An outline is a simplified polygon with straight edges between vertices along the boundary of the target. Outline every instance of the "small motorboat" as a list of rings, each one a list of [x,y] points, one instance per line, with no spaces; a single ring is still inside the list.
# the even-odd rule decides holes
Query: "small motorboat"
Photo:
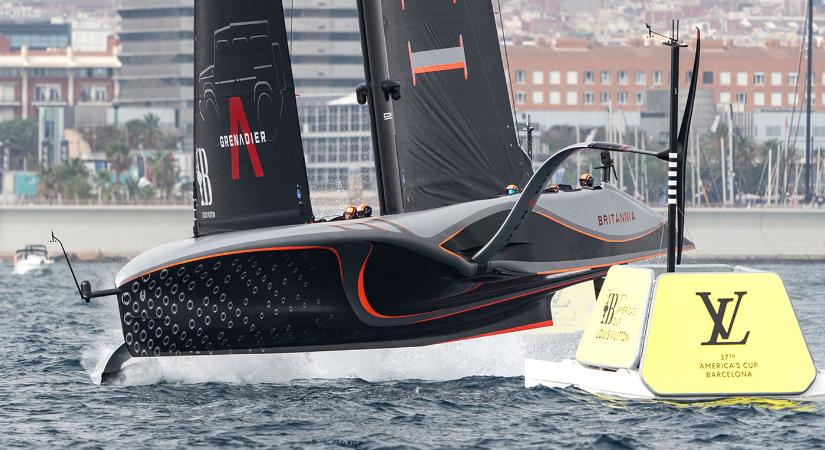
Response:
[[[33,272],[43,272],[50,269],[53,263],[53,259],[49,258],[46,245],[27,245],[22,249],[16,251],[13,260],[13,273],[17,275],[22,275]]]

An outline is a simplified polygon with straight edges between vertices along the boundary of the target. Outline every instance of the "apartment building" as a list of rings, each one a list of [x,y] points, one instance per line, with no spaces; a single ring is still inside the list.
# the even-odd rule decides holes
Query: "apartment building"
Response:
[[[160,117],[163,125],[190,130],[193,122],[194,27],[194,0],[123,0],[118,10],[121,20],[119,36],[121,43],[120,59],[123,67],[118,77],[119,95],[116,102],[118,122],[122,123],[141,117],[150,112]]]
[[[513,46],[509,48],[511,77],[516,105],[519,110],[528,111],[556,110],[599,111],[609,107],[630,111],[644,111],[647,91],[666,89],[669,84],[670,52],[658,45],[602,47],[591,47],[585,42],[569,42],[554,46]],[[717,42],[704,42],[698,84],[698,89],[712,91],[717,104],[721,106],[732,104],[739,111],[747,112],[764,109],[800,107],[804,93],[805,71],[798,72],[799,48],[791,47],[778,48],[760,47],[737,48],[724,46]],[[814,103],[817,111],[825,111],[825,50],[817,48],[814,57]],[[682,54],[680,82],[686,87],[692,75],[693,51],[685,50]]]
[[[121,65],[114,53],[115,43],[112,39],[106,52],[76,52],[71,48],[42,51],[30,50],[24,47],[19,50],[11,50],[8,39],[0,37],[0,120],[36,118],[38,108],[49,106],[72,109],[76,122],[88,126],[105,123],[107,111],[116,95],[115,84],[113,78]]]
[[[363,82],[364,76],[356,2],[352,0],[283,0],[287,32],[290,37],[290,48],[296,89],[300,95],[317,93],[328,94],[344,94],[352,92],[357,84]]]
[[[637,42],[628,46],[598,46],[582,40],[558,40],[549,45],[522,45],[509,47],[510,72],[515,108],[522,115],[529,114],[538,122],[547,126],[557,124],[601,126],[607,121],[608,111],[622,115],[622,121],[631,126],[639,125],[642,113],[649,111],[649,97],[652,92],[667,90],[670,82],[670,52],[656,41]],[[805,60],[800,70],[800,48],[772,46],[739,48],[708,40],[703,42],[698,87],[699,92],[721,112],[732,106],[736,114],[748,116],[744,122],[760,128],[744,130],[748,135],[762,140],[777,134],[778,120],[787,120],[793,110],[805,109]],[[813,106],[816,112],[825,112],[825,48],[814,48]],[[692,76],[693,50],[686,49],[681,52],[680,85],[686,89]],[[825,128],[822,128],[823,136],[815,136],[825,142]]]

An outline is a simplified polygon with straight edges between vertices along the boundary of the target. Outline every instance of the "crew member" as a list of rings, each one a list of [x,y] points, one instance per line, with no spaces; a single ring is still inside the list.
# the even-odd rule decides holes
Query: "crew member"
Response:
[[[345,220],[349,220],[357,218],[358,212],[358,211],[355,206],[351,205],[348,205],[345,209],[342,217],[344,221]]]
[[[372,217],[373,212],[372,208],[368,205],[366,204],[362,204],[358,207],[357,212],[357,216],[360,218]]]
[[[582,189],[594,190],[594,180],[593,176],[589,173],[583,173],[579,178],[579,184]]]
[[[505,191],[505,195],[509,195],[508,196],[517,194],[521,191],[517,185],[511,184],[506,187]]]

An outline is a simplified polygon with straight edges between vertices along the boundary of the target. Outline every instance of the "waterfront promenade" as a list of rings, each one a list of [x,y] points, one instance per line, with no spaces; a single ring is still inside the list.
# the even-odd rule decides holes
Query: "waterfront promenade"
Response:
[[[191,208],[178,206],[3,206],[0,209],[0,258],[8,260],[13,252],[27,244],[47,243],[52,229],[63,240],[69,251],[82,259],[127,258],[161,244],[190,237],[192,233],[193,212]],[[813,209],[688,209],[687,226],[687,237],[695,242],[697,249],[693,254],[703,260],[719,259],[752,260],[806,259],[811,260],[825,260],[825,210]],[[54,254],[59,253],[59,246],[53,245],[49,250]]]

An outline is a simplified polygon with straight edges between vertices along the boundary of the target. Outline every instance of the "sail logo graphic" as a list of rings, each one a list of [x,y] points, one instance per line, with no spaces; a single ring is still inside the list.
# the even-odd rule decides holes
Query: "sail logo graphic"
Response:
[[[615,313],[619,300],[619,295],[616,293],[609,293],[608,301],[605,305],[603,309],[603,315],[602,319],[600,323],[603,325],[611,325],[615,317]]]
[[[201,206],[212,206],[212,189],[211,180],[209,176],[209,169],[207,156],[205,148],[196,148],[195,156],[196,176],[198,187],[198,196]]]
[[[266,143],[266,133],[263,131],[252,131],[250,126],[249,121],[240,97],[230,97],[229,102],[229,114],[230,134],[218,137],[221,148],[230,148],[231,160],[231,176],[234,181],[240,179],[240,164],[239,149],[241,145],[245,147],[256,179],[264,176],[264,174],[257,148],[257,144]]]
[[[463,37],[460,33],[458,38],[459,44],[457,47],[453,47],[413,52],[411,42],[407,42],[412,75],[412,83],[414,87],[417,83],[417,79],[416,75],[453,70],[463,70],[465,80],[468,79],[468,70],[464,48]]]
[[[717,298],[718,308],[713,305],[710,292],[696,292],[703,302],[713,322],[713,326],[710,337],[706,342],[701,343],[701,345],[745,345],[750,335],[750,331],[746,332],[740,341],[731,340],[731,335],[738,312],[743,299],[747,293],[746,291],[733,292],[736,298]],[[732,314],[727,324],[725,324],[725,315],[728,307],[735,299],[735,305]]]

